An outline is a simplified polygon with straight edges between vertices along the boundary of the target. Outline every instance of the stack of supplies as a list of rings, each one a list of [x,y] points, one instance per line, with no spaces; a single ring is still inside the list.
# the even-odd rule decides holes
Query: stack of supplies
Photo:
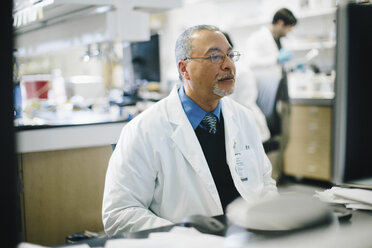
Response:
[[[334,204],[344,204],[346,208],[352,209],[367,210],[372,210],[372,190],[363,189],[355,188],[344,188],[335,186],[330,189],[328,189],[323,192],[316,191],[315,197],[319,198],[321,201]]]

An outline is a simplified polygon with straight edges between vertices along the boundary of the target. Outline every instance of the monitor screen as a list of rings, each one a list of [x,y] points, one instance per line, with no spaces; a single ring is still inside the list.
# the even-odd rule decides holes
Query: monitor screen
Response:
[[[6,38],[0,39],[0,48],[1,52],[0,61],[0,74],[1,78],[0,89],[0,95],[1,133],[0,143],[1,147],[0,164],[0,181],[1,185],[0,189],[2,210],[1,224],[3,228],[1,232],[1,247],[15,247],[21,240],[21,223],[19,195],[18,166],[16,156],[15,144],[14,121],[13,88],[13,36],[12,23],[13,25],[12,15],[13,11],[12,6],[12,1],[5,1],[2,5],[0,17],[0,32]]]
[[[372,97],[371,93],[372,75],[371,71],[372,67],[372,4],[351,3],[339,7],[337,14],[336,82],[336,92],[334,108],[333,158],[334,180],[335,184],[342,184],[360,187],[372,187],[372,163],[369,156],[372,139],[372,120],[371,115]]]
[[[139,42],[135,42],[131,43],[132,65],[133,63],[134,78],[135,80],[140,79],[155,82],[160,82],[160,71],[159,48],[159,34],[151,35],[151,39],[148,41]]]

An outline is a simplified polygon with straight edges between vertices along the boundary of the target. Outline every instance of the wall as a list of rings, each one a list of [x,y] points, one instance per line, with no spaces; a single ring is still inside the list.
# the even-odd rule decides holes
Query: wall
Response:
[[[321,54],[313,61],[327,72],[334,68],[334,44],[314,44],[320,41],[334,40],[335,31],[334,26],[334,1],[274,0],[233,0],[229,1],[213,0],[184,0],[183,7],[156,14],[150,14],[149,23],[152,32],[160,33],[160,47],[162,88],[165,92],[178,80],[178,76],[174,53],[174,48],[177,37],[187,27],[199,24],[212,24],[229,33],[234,43],[235,49],[241,51],[244,55],[245,43],[248,36],[262,25],[270,23],[273,14],[278,8],[285,7],[290,8],[299,19],[299,23],[287,38],[283,40],[283,44],[289,43],[297,58],[303,56],[314,46],[321,46]],[[26,73],[50,73],[53,68],[61,68],[65,77],[84,74],[90,75],[105,74],[102,63],[98,62],[81,63],[80,58],[85,51],[88,44],[107,41],[112,34],[107,29],[110,20],[104,15],[94,15],[33,32],[22,35],[16,37],[16,45],[19,49],[19,55],[27,62],[34,61],[38,68],[29,68],[33,65],[27,65]],[[122,44],[118,41],[116,46],[119,57],[122,56]],[[118,81],[124,81],[123,76],[119,75]]]
[[[189,0],[184,2],[184,7],[169,11],[164,14],[165,21],[163,26],[159,29],[162,34],[161,39],[161,59],[163,84],[164,88],[178,81],[178,76],[174,52],[175,43],[177,38],[182,31],[188,27],[200,24],[209,24],[218,26],[220,29],[229,33],[234,44],[235,49],[244,54],[246,40],[251,33],[256,30],[262,25],[266,25],[270,23],[273,15],[278,8],[285,7],[290,8],[299,20],[299,23],[283,42],[284,45],[288,44],[294,52],[294,58],[304,56],[312,47],[319,47],[321,51],[320,54],[313,62],[323,69],[328,72],[334,68],[334,42],[327,47],[324,41],[334,40],[335,31],[334,22],[334,7],[335,5],[333,1],[323,1],[316,3],[312,1],[290,0],[292,1],[276,0],[252,0],[248,1],[238,0],[229,1],[211,0]]]

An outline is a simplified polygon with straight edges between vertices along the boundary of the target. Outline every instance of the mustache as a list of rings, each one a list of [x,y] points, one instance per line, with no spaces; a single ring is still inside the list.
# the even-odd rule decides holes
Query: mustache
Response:
[[[235,73],[231,71],[231,72],[228,73],[224,75],[218,76],[216,79],[216,81],[221,81],[227,79],[234,79],[235,81]]]

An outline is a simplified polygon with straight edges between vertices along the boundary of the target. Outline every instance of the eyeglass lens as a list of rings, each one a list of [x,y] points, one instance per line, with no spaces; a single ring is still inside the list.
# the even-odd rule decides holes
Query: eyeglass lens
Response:
[[[214,63],[221,63],[225,60],[226,56],[228,57],[235,62],[239,60],[240,54],[237,52],[231,52],[226,55],[222,54],[217,54],[211,55],[211,62]]]

